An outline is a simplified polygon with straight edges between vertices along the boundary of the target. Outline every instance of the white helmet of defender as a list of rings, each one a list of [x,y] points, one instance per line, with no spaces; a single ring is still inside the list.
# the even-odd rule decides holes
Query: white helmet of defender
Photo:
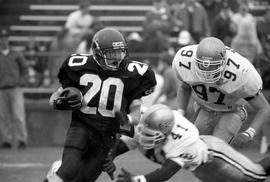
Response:
[[[221,78],[223,71],[225,67],[226,55],[226,47],[221,40],[218,39],[214,37],[209,37],[204,39],[199,43],[197,48],[195,62],[196,62],[195,67],[196,75],[202,80],[207,83],[213,83],[217,81]]]
[[[174,124],[174,116],[172,111],[168,106],[161,104],[157,104],[148,108],[143,114],[140,123],[137,127],[135,133],[136,131],[136,135],[135,137],[140,144],[144,149],[150,149],[155,147],[155,145],[160,143],[164,141],[166,137],[171,131]]]

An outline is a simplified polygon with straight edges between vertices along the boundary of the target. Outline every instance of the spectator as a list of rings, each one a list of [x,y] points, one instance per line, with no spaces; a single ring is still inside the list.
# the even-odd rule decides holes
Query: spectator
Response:
[[[183,27],[184,29],[189,31],[195,42],[199,42],[201,38],[208,36],[210,36],[210,28],[208,20],[208,16],[206,11],[204,7],[199,3],[195,0],[186,0],[180,7],[176,13],[176,16],[179,21],[183,22]]]
[[[186,30],[182,30],[179,34],[178,36],[177,43],[177,49],[175,49],[177,53],[178,49],[179,49],[185,46],[190,45],[195,43],[192,37],[191,38],[191,34]]]
[[[36,87],[38,83],[37,82],[36,72],[34,68],[38,60],[37,54],[38,50],[38,46],[34,36],[31,36],[29,39],[28,43],[25,48],[25,52],[24,53],[28,69],[29,75],[29,77],[27,83],[27,87]]]
[[[129,51],[132,53],[135,53],[142,52],[141,45],[143,40],[142,39],[142,38],[138,32],[134,32],[130,33],[127,37],[127,43],[129,47]]]
[[[8,32],[5,30],[1,30],[0,35],[0,98],[0,127],[1,133],[3,137],[2,140],[3,142],[1,146],[3,148],[12,148],[12,141],[15,140],[18,142],[17,148],[25,148],[27,144],[27,132],[25,118],[24,98],[20,86],[24,85],[27,74],[28,69],[24,57],[20,53],[10,49],[8,39]],[[12,136],[14,132],[16,136]]]
[[[242,0],[228,0],[228,5],[234,13],[237,12],[241,3],[240,1]]]
[[[239,29],[238,28],[238,24],[239,26],[242,21],[249,21],[255,24],[253,25],[256,25],[256,20],[252,14],[250,13],[249,12],[249,8],[247,2],[243,1],[242,1],[241,5],[240,3],[239,11],[232,16],[232,20],[234,24],[234,31],[237,33]]]
[[[148,53],[159,53],[168,50],[169,45],[168,36],[168,35],[163,32],[160,27],[160,23],[157,21],[153,21],[148,27],[148,28],[145,32],[144,30],[143,38],[142,36],[143,40],[142,46],[141,48],[143,52]]]
[[[229,45],[231,44],[231,40],[235,33],[232,20],[233,13],[229,6],[227,2],[226,1],[222,3],[222,6],[219,12],[215,17],[213,21],[212,31],[212,35],[215,37],[219,38],[221,40],[226,44],[224,45]]]
[[[262,49],[261,44],[258,38],[256,28],[254,23],[250,21],[244,19],[243,21],[239,23],[238,27],[238,31],[235,37],[233,38],[231,46],[232,48],[246,58],[253,64],[256,57],[258,57],[258,55],[262,53]]]
[[[85,33],[91,32],[91,27],[94,21],[94,19],[89,10],[91,4],[89,0],[82,0],[79,5],[79,9],[73,12],[68,16],[65,26],[65,28],[70,29],[74,29],[79,30],[82,35],[87,34]]]
[[[76,52],[80,54],[90,54],[92,53],[91,46],[93,35],[92,33],[87,33],[89,34],[84,35],[82,38],[81,42],[79,44]]]
[[[144,22],[143,23],[143,27],[145,32],[149,32],[148,28],[149,30],[150,28],[150,32],[153,27],[152,24],[154,22],[160,26],[156,27],[163,32],[165,34],[169,35],[169,34],[171,30],[172,17],[170,13],[170,8],[166,1],[167,0],[154,0],[153,3],[154,7],[153,10],[150,11],[146,13],[146,18]]]
[[[211,27],[211,30],[214,25],[214,21],[215,17],[219,14],[221,7],[222,3],[226,2],[228,0],[223,0],[221,1],[223,2],[219,2],[222,0],[199,0],[198,1],[205,9],[207,13],[210,27]]]
[[[82,35],[81,40],[79,44],[77,49],[77,53],[84,54],[84,53],[87,54],[91,54],[92,52],[90,47],[91,47],[92,40],[94,33],[95,33],[103,28],[104,28],[104,24],[98,19],[100,18],[95,18],[95,21],[93,21],[92,27],[91,31],[87,32],[86,33]]]
[[[38,46],[37,62],[34,68],[38,75],[38,87],[42,86],[43,87],[49,87],[50,82],[48,66],[48,58],[49,58],[48,54],[48,50],[49,44],[47,43],[40,43]]]
[[[168,2],[170,5],[170,11],[172,12],[170,12],[172,16],[173,25],[172,30],[171,37],[177,37],[177,35],[181,32],[179,31],[183,30],[183,22],[177,18],[177,15],[176,17],[179,8],[180,8],[182,3],[183,3],[184,0],[168,0]]]
[[[47,52],[47,48],[45,44],[37,43],[35,39],[35,37],[31,37],[29,40],[27,45],[26,46],[24,54],[26,59],[29,73],[28,84],[27,82],[27,87],[38,87],[42,85],[44,74],[44,72],[47,68],[47,56],[41,53]]]

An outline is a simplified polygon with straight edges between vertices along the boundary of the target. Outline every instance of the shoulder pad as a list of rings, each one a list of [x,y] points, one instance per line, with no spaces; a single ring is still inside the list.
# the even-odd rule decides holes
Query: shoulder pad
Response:
[[[194,64],[195,54],[197,46],[198,45],[189,45],[191,46],[186,46],[180,49],[176,54],[173,60],[172,67],[178,79],[185,82],[190,83],[196,82],[200,81],[196,75],[195,72]]]
[[[139,80],[139,84],[137,85],[136,92],[133,93],[130,97],[134,99],[140,98],[143,96],[145,96],[150,94],[153,92],[154,88],[156,85],[156,80],[154,71],[152,70],[150,66],[144,63],[137,62],[135,61],[131,61],[128,65],[127,69],[128,73],[128,77],[130,78],[130,81],[137,80]]]
[[[262,88],[262,80],[259,74],[256,70],[254,66],[245,58],[239,54],[235,52],[227,51],[228,58],[225,71],[224,72],[224,79],[227,79],[227,83],[225,83],[222,87],[227,91],[225,92],[230,93],[234,92],[239,97],[244,98],[249,96],[254,95]]]
[[[81,75],[81,71],[84,70],[98,70],[97,68],[98,66],[93,59],[93,58],[91,55],[87,54],[88,55],[82,54],[73,54],[67,58],[63,63],[59,70],[58,77],[59,80],[63,85],[62,81],[65,80],[72,80],[72,82],[79,82],[80,77]]]
[[[243,98],[252,97],[256,95],[262,88],[262,81],[261,77],[257,71],[256,70],[250,62],[250,65],[245,71],[243,75],[243,83],[241,89],[240,88],[237,94],[241,96]]]

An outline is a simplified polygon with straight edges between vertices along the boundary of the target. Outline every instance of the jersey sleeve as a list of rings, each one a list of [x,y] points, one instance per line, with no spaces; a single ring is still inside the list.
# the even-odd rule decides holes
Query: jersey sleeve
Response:
[[[254,67],[252,66],[250,66],[248,70],[247,69],[244,75],[243,74],[244,80],[243,84],[244,83],[240,89],[238,89],[237,95],[241,98],[243,98],[247,100],[249,100],[255,97],[262,89],[262,81],[261,77]]]
[[[176,75],[177,79],[181,82],[189,83],[190,82],[194,82],[198,79],[195,73],[194,60],[195,55],[194,53],[196,50],[196,45],[188,45],[190,46],[181,47],[183,48],[179,49],[175,56],[173,60],[172,67],[173,70]]]
[[[140,79],[140,83],[137,88],[133,93],[130,98],[132,99],[130,100],[138,99],[144,96],[146,96],[152,93],[153,92],[156,85],[156,80],[154,71],[150,68],[152,67],[148,67],[147,71],[138,79]]]
[[[176,76],[178,80],[183,81],[183,80],[179,73],[178,74],[177,66],[178,68],[177,64],[179,64],[177,60],[178,58],[177,59],[178,55],[176,53],[176,57],[175,55],[172,65],[173,72]]]
[[[63,63],[59,70],[58,77],[59,81],[61,84],[63,88],[70,87],[77,87],[78,85],[79,79],[79,75],[77,71],[72,70],[68,64],[70,57],[68,57]]]

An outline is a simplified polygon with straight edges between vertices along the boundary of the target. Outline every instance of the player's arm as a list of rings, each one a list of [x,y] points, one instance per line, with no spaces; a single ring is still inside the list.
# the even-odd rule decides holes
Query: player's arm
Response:
[[[252,140],[256,134],[256,132],[260,131],[261,128],[264,122],[266,122],[270,117],[270,108],[269,104],[262,93],[261,94],[262,82],[260,75],[257,72],[253,66],[250,69],[250,70],[249,74],[245,75],[245,77],[247,81],[243,87],[240,89],[244,91],[242,92],[245,99],[256,112],[255,116],[251,122],[250,127],[243,132],[239,134],[233,139],[232,144],[234,146],[236,146],[240,147],[244,144]]]
[[[77,89],[76,90],[77,85],[75,81],[69,78],[72,76],[67,72],[71,72],[67,63],[69,59],[69,56],[63,63],[60,69],[59,68],[58,78],[61,85],[51,96],[49,102],[51,106],[55,109],[62,110],[72,110],[79,109],[81,105],[82,99],[83,97],[81,92]]]
[[[117,110],[115,113],[115,117],[118,122],[122,125],[126,125],[129,129],[131,125],[132,126],[133,126],[138,124],[140,120],[141,112],[141,103],[142,103],[141,99],[136,99],[132,101],[129,107],[129,111],[128,113],[124,111]]]
[[[137,99],[133,100],[131,104],[130,104],[128,117],[129,121],[129,124],[133,125],[137,125],[139,123],[141,115],[141,106],[142,102],[141,98],[139,99]]]
[[[174,73],[179,81],[179,83],[177,93],[177,99],[179,111],[184,115],[184,114],[186,110],[190,99],[191,93],[191,89],[190,85],[183,81],[183,80],[179,74],[177,70],[177,68],[175,60],[174,59],[172,66]]]
[[[140,99],[144,96],[146,96],[152,93],[156,84],[156,80],[155,75],[152,69],[147,65],[142,64],[147,68],[148,69],[144,72],[139,74],[140,75],[138,79],[140,80],[140,83],[138,87],[131,92],[128,99],[131,104],[130,103],[129,110],[127,115],[128,119],[128,122],[119,122],[122,124],[136,125],[139,123],[141,114],[141,109],[142,99]],[[135,63],[137,64],[141,64],[142,63]],[[125,115],[124,118],[126,118]]]
[[[249,132],[254,132],[254,134],[252,137],[256,134],[256,132],[260,131],[261,128],[264,122],[266,122],[270,117],[270,108],[269,104],[261,91],[257,95],[252,98],[246,99],[251,106],[255,109],[256,113],[250,125],[249,131],[250,129],[251,131]],[[249,134],[253,135],[250,133],[249,133]],[[252,131],[253,130],[255,131]]]
[[[171,92],[172,86],[170,85],[174,84],[178,84],[173,80],[175,80],[174,77],[174,73],[172,72],[165,72],[163,76],[164,80],[163,86],[162,86],[161,90],[155,98],[153,102],[153,104],[157,103],[161,96],[166,95],[167,97],[167,93]]]
[[[138,175],[134,176],[130,173],[124,169],[122,169],[122,173],[118,175],[118,177],[117,182],[126,182],[130,181],[135,182],[160,182],[169,180],[173,175],[181,169],[181,166],[175,162],[169,159],[167,159],[160,169],[156,169],[156,170],[145,175]]]
[[[137,144],[134,138],[132,138],[124,135],[120,137],[122,138],[116,140],[115,144],[108,154],[104,162],[103,167],[103,172],[107,172],[111,179],[113,180],[114,178],[114,173],[116,169],[116,167],[113,161],[116,157],[127,152],[136,148],[137,148]]]
[[[123,135],[118,139],[117,139],[113,148],[111,149],[110,154],[113,159],[118,156],[123,154],[131,150],[133,150],[137,148],[138,146],[136,141],[134,137],[131,137]]]
[[[261,91],[262,89],[262,80],[260,76],[253,66],[251,65],[249,69],[249,74],[245,75],[247,81],[244,87],[244,89],[246,94],[245,99],[255,111],[256,113],[252,121],[251,122],[250,126],[246,131],[247,135],[251,135],[251,139],[253,139],[253,137],[261,128],[264,122],[266,122],[270,117],[270,107],[268,102]]]
[[[153,100],[153,104],[157,104],[157,103],[161,96],[163,96],[165,93],[164,85],[163,85],[160,91],[155,97]],[[165,85],[165,80],[164,83]]]
[[[180,111],[184,114],[186,110],[190,99],[191,93],[191,88],[187,83],[183,82],[182,81],[178,88],[177,95],[177,99],[179,107],[179,111]]]

